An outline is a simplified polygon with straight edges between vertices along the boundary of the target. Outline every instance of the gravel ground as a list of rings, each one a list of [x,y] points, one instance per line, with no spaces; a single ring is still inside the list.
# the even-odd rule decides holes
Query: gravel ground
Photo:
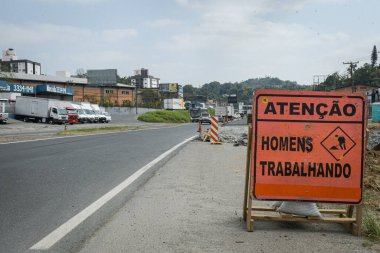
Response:
[[[243,126],[239,125],[233,126],[227,126],[229,125],[221,127],[219,135],[221,142],[229,143],[233,143],[236,145],[241,145],[246,146],[248,142],[247,136],[248,131],[248,127],[247,125]]]
[[[236,145],[241,145],[246,146],[248,141],[247,138],[248,126],[246,125],[227,125],[222,127],[221,127],[219,135],[221,141],[227,143],[233,143]],[[368,140],[367,149],[372,150],[375,146],[380,144],[380,123],[370,123],[368,127],[369,131],[369,135]]]
[[[225,252],[375,252],[377,245],[373,245],[364,238],[352,236],[339,224],[297,223],[269,221],[256,221],[254,233],[247,232],[245,223],[242,218],[242,209],[245,167],[245,147],[234,147],[230,144],[220,145],[213,145],[201,142],[191,142],[155,174],[144,186],[137,190],[133,196],[119,212],[115,214],[105,226],[101,228],[88,240],[84,244],[81,253],[114,252]],[[268,202],[260,201],[259,205],[268,205]]]

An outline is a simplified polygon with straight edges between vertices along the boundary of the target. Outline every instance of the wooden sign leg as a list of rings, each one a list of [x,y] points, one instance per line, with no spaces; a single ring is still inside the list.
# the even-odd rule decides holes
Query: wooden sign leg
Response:
[[[356,206],[356,212],[355,217],[356,215],[355,223],[352,224],[352,234],[356,236],[361,236],[362,224],[363,206],[363,204],[361,204]]]
[[[249,232],[253,232],[253,224],[254,226],[252,219],[252,200],[250,192],[248,195],[249,195],[248,202],[247,215],[246,219],[247,227],[247,231]]]
[[[249,124],[248,131],[248,142],[247,146],[246,163],[246,172],[245,181],[244,194],[243,213],[243,218],[245,222],[247,218],[247,204],[249,192],[250,176],[250,164],[251,152],[252,132],[252,128],[251,124]]]

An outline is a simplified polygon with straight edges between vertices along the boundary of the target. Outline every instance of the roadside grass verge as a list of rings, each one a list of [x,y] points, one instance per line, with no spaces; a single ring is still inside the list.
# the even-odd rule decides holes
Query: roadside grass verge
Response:
[[[90,134],[96,133],[115,132],[119,132],[131,130],[135,130],[140,128],[142,127],[136,126],[111,126],[109,127],[89,128],[73,129],[63,130],[58,132],[57,134],[60,135],[71,135]]]
[[[366,214],[364,216],[363,223],[364,227],[364,231],[367,236],[379,242],[380,242],[380,225],[378,221],[375,216],[370,214],[367,211]]]
[[[168,110],[159,110],[155,111],[147,112],[139,116],[138,115],[138,120],[146,122],[163,123],[185,123],[190,122],[190,116],[188,111],[186,110],[172,110],[174,111]]]

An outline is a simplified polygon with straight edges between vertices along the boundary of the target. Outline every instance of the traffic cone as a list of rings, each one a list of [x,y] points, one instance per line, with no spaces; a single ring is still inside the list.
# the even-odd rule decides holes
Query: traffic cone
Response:
[[[198,128],[197,132],[200,132],[201,134],[202,130],[202,125],[200,120],[199,119],[198,123],[199,121]]]

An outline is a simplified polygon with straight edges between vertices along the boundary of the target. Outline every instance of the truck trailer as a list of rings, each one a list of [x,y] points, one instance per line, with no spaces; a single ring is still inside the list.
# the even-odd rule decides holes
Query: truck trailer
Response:
[[[41,122],[53,124],[55,123],[62,124],[67,122],[68,118],[67,112],[60,100],[33,97],[21,96],[16,97],[15,114],[16,118],[24,120],[26,122],[28,121]]]
[[[185,109],[184,103],[183,99],[164,99],[164,109],[171,110],[181,110]]]

